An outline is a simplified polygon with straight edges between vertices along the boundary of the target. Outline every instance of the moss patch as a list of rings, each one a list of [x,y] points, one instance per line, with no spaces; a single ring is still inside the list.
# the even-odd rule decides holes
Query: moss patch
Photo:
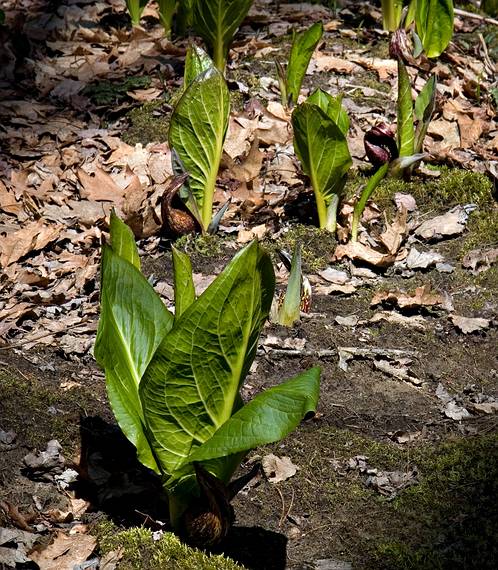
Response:
[[[120,570],[162,569],[175,570],[240,570],[244,568],[231,560],[220,555],[209,555],[197,549],[186,546],[173,533],[164,533],[158,540],[154,539],[151,531],[144,528],[134,528],[122,530],[106,520],[95,527],[94,532],[97,536],[99,546],[102,554],[118,549],[122,550],[122,558],[119,564]]]
[[[137,77],[130,77],[118,82],[113,82],[105,80],[96,82],[86,87],[83,93],[91,99],[96,105],[110,105],[120,103],[128,98],[127,92],[134,90],[146,88],[150,86],[151,80],[149,76],[139,76]]]
[[[141,107],[131,110],[128,114],[130,125],[128,129],[123,135],[123,140],[127,143],[133,145],[140,143],[144,145],[154,142],[163,142],[168,140],[168,135],[171,110],[164,108],[164,101],[155,101],[146,103]]]

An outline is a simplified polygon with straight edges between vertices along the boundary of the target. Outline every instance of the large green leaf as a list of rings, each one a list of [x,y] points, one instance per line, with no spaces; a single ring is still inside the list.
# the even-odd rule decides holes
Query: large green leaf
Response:
[[[175,319],[176,321],[195,300],[195,290],[193,281],[192,268],[189,256],[172,246],[172,252],[174,272],[174,285],[175,307]]]
[[[193,0],[193,26],[195,30],[204,40],[210,48],[216,67],[223,73],[225,64],[229,46],[236,31],[246,16],[252,4],[252,0]]]
[[[320,227],[335,231],[335,215],[331,219],[329,208],[337,207],[337,198],[344,186],[346,174],[352,164],[347,142],[343,133],[333,120],[329,117],[316,105],[306,102],[294,109],[292,116],[292,122],[294,130],[294,149],[302,164],[303,170],[310,178],[313,188],[317,205]]]
[[[421,39],[425,52],[428,57],[438,57],[447,47],[453,35],[454,15],[454,11],[453,0],[417,0],[415,17],[417,33]]]
[[[196,200],[204,230],[208,228],[212,215],[212,207],[215,185],[222,154],[223,145],[228,125],[230,107],[228,90],[223,76],[216,69],[211,68],[197,76],[188,87],[176,105],[170,121],[169,140],[170,147],[176,152],[184,168],[190,174],[189,185]]]
[[[104,246],[102,258],[101,313],[95,346],[95,358],[105,371],[107,388],[110,403],[117,421],[125,435],[136,447],[140,461],[152,469],[159,471],[145,433],[143,412],[138,393],[138,387],[143,374],[160,342],[170,329],[173,323],[173,316],[169,313],[152,287],[135,266],[108,246]],[[117,234],[113,232],[111,241],[120,243]]]
[[[395,31],[398,27],[400,23],[402,13],[403,5],[403,0],[381,0],[382,13],[383,21],[383,26],[384,30]]]
[[[305,416],[315,411],[318,402],[320,371],[319,367],[314,367],[294,378],[261,393],[244,406],[216,431],[208,441],[191,453],[189,460],[201,461],[249,450],[255,447],[280,440],[291,432]]]
[[[127,437],[136,447],[140,461],[157,472],[157,466],[150,449],[143,427],[144,421],[142,409],[138,394],[138,387],[144,371],[159,343],[171,327],[173,318],[147,281],[133,265],[113,252],[111,248],[105,246],[103,253],[103,272],[101,298],[101,314],[95,347],[95,358],[105,370],[108,394],[111,406],[119,425]]]
[[[159,346],[145,373],[140,386],[140,395],[153,449],[164,471],[172,474],[186,462],[193,449],[208,440],[219,427],[227,421],[240,404],[239,388],[254,358],[261,329],[270,309],[274,288],[274,274],[269,256],[254,242],[239,252],[225,269],[208,288],[183,314]]]
[[[296,34],[291,49],[287,71],[287,103],[291,105],[297,102],[304,77],[313,53],[323,34],[323,23],[317,22],[303,32]]]
[[[345,136],[347,135],[349,129],[350,123],[349,117],[346,111],[342,105],[342,95],[335,97],[318,87],[307,99],[306,102],[314,104],[321,108],[326,115],[335,122]]]

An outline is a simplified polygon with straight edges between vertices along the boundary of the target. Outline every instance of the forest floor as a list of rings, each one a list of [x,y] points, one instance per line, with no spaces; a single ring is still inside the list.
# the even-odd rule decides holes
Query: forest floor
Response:
[[[380,185],[364,217],[359,255],[316,226],[312,194],[293,151],[288,116],[279,102],[274,60],[288,58],[292,30],[323,20],[326,31],[305,78],[303,94],[320,85],[334,95],[342,91],[351,122],[349,141],[354,164],[339,222],[346,229],[353,199],[369,169],[363,150],[363,134],[371,125],[395,120],[396,68],[387,53],[388,37],[381,29],[381,12],[365,3],[346,2],[335,12],[319,4],[276,3],[259,0],[234,40],[227,72],[232,100],[232,114],[216,198],[218,206],[233,198],[216,236],[182,237],[174,243],[191,255],[197,290],[202,291],[246,242],[257,236],[274,258],[279,290],[288,278],[277,254],[301,244],[304,270],[314,289],[310,312],[291,328],[267,324],[242,395],[248,397],[314,365],[322,367],[319,412],[281,442],[251,451],[239,472],[271,454],[290,461],[260,475],[233,500],[237,521],[228,539],[216,549],[247,569],[493,569],[498,555],[498,328],[497,87],[498,26],[479,19],[457,16],[455,37],[441,58],[409,69],[417,92],[432,70],[439,74],[437,107],[425,147],[431,158],[409,182],[389,180]],[[63,3],[5,1],[0,74],[0,484],[0,568],[116,568],[236,568],[223,558],[208,558],[147,533],[164,529],[166,507],[157,480],[138,465],[131,447],[116,429],[106,396],[104,376],[92,357],[98,318],[100,245],[112,206],[131,225],[138,239],[144,270],[168,306],[173,305],[171,247],[174,237],[161,235],[160,200],[172,171],[166,133],[172,97],[181,84],[186,41],[164,39],[154,5],[145,9],[142,28],[132,30],[122,2],[74,0]]]

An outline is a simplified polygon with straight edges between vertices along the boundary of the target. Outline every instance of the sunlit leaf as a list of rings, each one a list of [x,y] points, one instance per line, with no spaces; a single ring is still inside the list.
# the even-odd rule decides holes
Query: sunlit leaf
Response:
[[[453,35],[454,17],[454,11],[453,0],[417,0],[415,17],[417,32],[422,42],[425,52],[428,57],[438,57],[447,47]]]

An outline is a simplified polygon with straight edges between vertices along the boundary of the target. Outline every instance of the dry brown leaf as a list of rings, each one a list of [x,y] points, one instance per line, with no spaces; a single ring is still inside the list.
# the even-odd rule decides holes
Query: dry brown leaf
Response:
[[[59,238],[63,226],[60,224],[46,225],[41,219],[24,225],[21,229],[9,233],[0,240],[0,267],[6,267],[31,252],[42,249],[51,242]]]
[[[375,293],[369,306],[374,307],[383,304],[387,304],[395,306],[401,309],[410,310],[417,309],[421,307],[443,307],[445,304],[445,298],[439,293],[435,293],[431,291],[430,285],[425,285],[417,288],[413,294],[409,294],[402,291],[382,291]]]
[[[379,236],[381,241],[389,253],[393,255],[397,253],[407,234],[407,210],[403,208],[398,212],[392,224],[388,224],[385,231]]]
[[[98,201],[107,201],[119,204],[122,202],[125,191],[117,185],[111,176],[98,167],[96,167],[93,177],[82,169],[78,169],[78,177],[82,186],[79,195],[83,198]]]
[[[479,249],[473,250],[466,254],[462,261],[462,266],[465,268],[477,273],[487,270],[490,266],[498,261],[498,248],[491,248],[487,249]]]
[[[298,467],[292,463],[289,457],[279,457],[273,454],[267,454],[262,459],[262,464],[263,470],[269,482],[276,483],[286,480],[293,476],[297,473]]]
[[[34,551],[30,556],[33,561],[39,566],[40,570],[73,570],[74,566],[81,564],[87,560],[94,550],[96,546],[96,538],[87,534],[75,534],[70,536],[58,531],[53,541],[49,546],[40,552]]]
[[[382,253],[358,242],[348,242],[350,243],[338,245],[332,257],[332,261],[338,261],[346,257],[352,260],[357,260],[362,261],[377,267],[387,267],[395,263],[396,257],[389,253]]]
[[[441,239],[444,237],[449,237],[461,234],[464,230],[469,215],[463,206],[457,206],[443,215],[428,220],[417,227],[415,231],[415,235],[420,238],[427,240]]]
[[[436,150],[440,152],[443,150],[448,151],[452,149],[461,147],[460,132],[457,123],[448,121],[444,119],[438,119],[430,122],[428,130],[428,135],[437,141],[430,144],[427,140],[427,144],[431,152]]]
[[[245,229],[240,229],[237,238],[237,242],[242,244],[247,243],[255,238],[262,239],[265,235],[268,230],[267,226],[265,224],[261,224],[247,230]]]
[[[349,74],[362,71],[361,66],[354,63],[348,59],[344,59],[333,55],[318,51],[316,51],[308,66],[307,73],[308,74],[333,71],[341,73],[347,73]]]
[[[265,155],[259,148],[259,142],[256,136],[253,141],[248,154],[242,161],[241,163],[234,166],[230,169],[231,177],[237,180],[245,182],[251,182],[257,177],[261,169]]]
[[[245,126],[241,124],[236,118],[230,117],[229,127],[223,148],[223,151],[233,160],[240,156],[242,156],[246,154],[250,147],[250,141],[253,137],[254,129],[251,122],[245,124]]]

